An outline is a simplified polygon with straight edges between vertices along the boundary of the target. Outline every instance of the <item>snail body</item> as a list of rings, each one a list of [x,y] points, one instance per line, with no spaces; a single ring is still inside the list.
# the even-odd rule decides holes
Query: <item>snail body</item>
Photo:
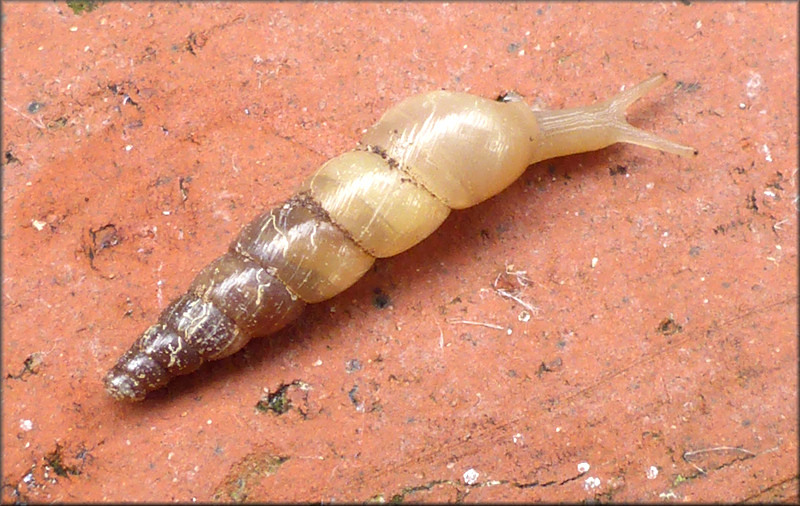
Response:
[[[408,98],[388,111],[367,131],[356,149],[329,160],[302,184],[298,192],[281,205],[259,215],[242,229],[225,254],[211,262],[196,276],[185,293],[163,310],[158,321],[139,337],[105,377],[105,388],[113,398],[136,401],[167,384],[172,377],[195,371],[203,362],[223,358],[241,349],[250,339],[271,334],[298,318],[306,304],[321,302],[338,294],[360,279],[378,258],[389,257],[411,248],[436,230],[453,209],[472,207],[504,190],[532,164],[545,159],[599,149],[618,142],[632,143],[684,156],[696,154],[694,150],[633,127],[623,117],[628,106],[666,79],[659,73],[607,101],[586,107],[556,111],[533,111],[521,101],[495,101],[463,93],[436,91]]]

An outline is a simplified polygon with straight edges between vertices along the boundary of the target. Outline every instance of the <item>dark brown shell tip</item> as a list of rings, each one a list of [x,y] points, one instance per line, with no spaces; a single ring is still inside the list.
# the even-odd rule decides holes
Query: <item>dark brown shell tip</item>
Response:
[[[116,374],[111,370],[104,379],[104,384],[106,392],[115,400],[130,401],[138,401],[144,399],[145,395],[139,390],[137,382],[127,374]]]

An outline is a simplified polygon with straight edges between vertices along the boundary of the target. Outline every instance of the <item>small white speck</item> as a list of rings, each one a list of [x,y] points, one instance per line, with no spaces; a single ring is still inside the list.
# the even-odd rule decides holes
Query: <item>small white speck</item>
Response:
[[[125,441],[126,445],[130,446],[131,444],[130,440],[127,440]]]
[[[321,366],[323,363],[324,362],[320,359],[319,359],[312,364],[312,365],[316,367]]]
[[[739,108],[744,110],[745,108],[746,110],[746,104],[744,103],[739,103]]]
[[[773,161],[769,147],[765,144],[762,147],[762,149],[765,154],[765,159],[768,163]]]
[[[698,20],[695,25],[695,28],[699,30],[701,27],[702,29],[702,22],[699,20]]]
[[[472,485],[476,483],[479,477],[479,473],[470,467],[463,475],[463,479],[466,485]]]
[[[653,189],[655,185],[653,184],[655,183],[650,182],[645,185],[645,187],[649,190]]]
[[[596,257],[593,257],[591,260],[591,268],[595,268],[597,265],[599,261],[600,260]]]
[[[513,331],[511,328],[508,328],[506,331],[507,335],[512,335]]]
[[[561,430],[561,427],[556,427],[555,432],[557,433],[561,432],[562,428]]]
[[[126,145],[124,149],[127,151],[131,151],[133,148],[133,146],[131,145]]]
[[[161,213],[165,216],[169,216],[171,213],[171,211],[166,210]]]
[[[587,477],[584,483],[584,489],[588,491],[589,490],[594,489],[600,486],[601,485],[601,481],[599,478],[595,477]]]
[[[212,420],[210,419],[208,419],[206,423],[208,424],[206,425],[210,425],[212,424]]]
[[[33,219],[32,222],[33,227],[35,228],[39,231],[43,230],[46,224],[45,222]]]
[[[707,299],[703,299],[703,303],[706,304],[710,301],[706,298]]]
[[[174,456],[174,452],[169,452],[169,453],[167,457],[168,460],[171,460]]]
[[[71,26],[69,30],[72,32],[76,32],[78,31],[78,27],[74,26],[72,28]]]
[[[90,50],[90,46],[86,45],[88,46],[85,46],[83,50],[84,52],[88,52]]]
[[[583,473],[587,472],[590,468],[590,465],[586,462],[582,462],[577,465],[577,469],[579,473]]]
[[[765,196],[774,198],[776,195],[775,193],[770,190],[766,190],[763,192]]]
[[[525,34],[525,36],[530,36],[531,32],[530,31],[526,31]]]
[[[526,311],[522,310],[518,316],[518,320],[522,322],[528,322],[531,318],[531,314]]]
[[[512,439],[513,443],[517,444],[522,445],[524,441],[523,442],[524,439],[521,433],[517,433],[512,436]]]
[[[518,56],[524,56],[525,54],[525,50],[523,49],[518,52]]]
[[[541,51],[541,47],[538,43],[534,48],[535,51]]]
[[[21,420],[20,421],[20,428],[24,431],[28,431],[32,430],[33,426],[32,421],[27,419],[23,419]]]
[[[752,72],[750,78],[746,84],[746,94],[749,98],[753,98],[758,95],[758,91],[762,84],[762,79],[759,73]]]
[[[656,466],[650,466],[646,471],[646,475],[647,479],[651,480],[655,479],[658,475],[658,470]]]
[[[22,480],[24,483],[29,484],[35,481],[35,479],[32,473],[29,473],[25,475]]]

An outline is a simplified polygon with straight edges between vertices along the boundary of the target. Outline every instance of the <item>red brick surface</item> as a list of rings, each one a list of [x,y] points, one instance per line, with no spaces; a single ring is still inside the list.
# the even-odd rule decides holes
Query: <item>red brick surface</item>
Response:
[[[62,1],[3,4],[3,113],[2,460],[3,501],[371,501],[797,501],[798,495],[797,434],[797,5],[790,3],[347,4],[109,3],[78,15]],[[221,253],[243,222],[288,197],[323,161],[353,147],[364,129],[401,98],[440,87],[492,97],[513,88],[534,105],[556,108],[595,102],[658,71],[667,71],[670,82],[634,106],[632,123],[699,148],[701,156],[691,160],[625,145],[537,164],[502,194],[475,208],[453,214],[434,235],[405,254],[378,262],[359,284],[333,300],[311,307],[295,326],[180,380],[138,405],[116,404],[102,391],[101,376],[202,266]],[[282,387],[291,404],[284,414],[257,410],[258,400]],[[498,293],[494,281],[506,269],[527,274],[502,276],[499,282],[536,311]],[[375,307],[376,289],[389,297],[388,307]],[[463,479],[470,468],[478,474],[473,484]]]

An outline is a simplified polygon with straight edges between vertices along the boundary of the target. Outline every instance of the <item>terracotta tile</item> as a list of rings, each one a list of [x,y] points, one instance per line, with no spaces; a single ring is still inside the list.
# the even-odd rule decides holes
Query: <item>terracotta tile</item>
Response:
[[[393,4],[109,3],[78,15],[63,2],[3,4],[3,501],[465,501],[797,501],[797,7],[786,3]],[[296,326],[174,382],[139,405],[116,404],[102,391],[101,376],[203,265],[223,252],[236,230],[260,211],[285,200],[323,161],[353,147],[364,129],[401,98],[442,87],[491,97],[513,88],[534,105],[558,108],[601,100],[657,71],[666,71],[671,81],[632,108],[631,122],[700,149],[693,161],[624,145],[537,164],[502,194],[477,207],[454,213],[434,235],[405,254],[378,262],[359,284],[333,300],[311,307]],[[492,283],[506,269],[527,272],[517,295],[536,311],[497,294]],[[291,406],[284,415],[255,408],[263,396],[283,386]],[[389,297],[382,310],[372,303],[376,289]],[[452,321],[488,322],[501,330]],[[463,478],[470,468],[478,474],[471,486]]]

